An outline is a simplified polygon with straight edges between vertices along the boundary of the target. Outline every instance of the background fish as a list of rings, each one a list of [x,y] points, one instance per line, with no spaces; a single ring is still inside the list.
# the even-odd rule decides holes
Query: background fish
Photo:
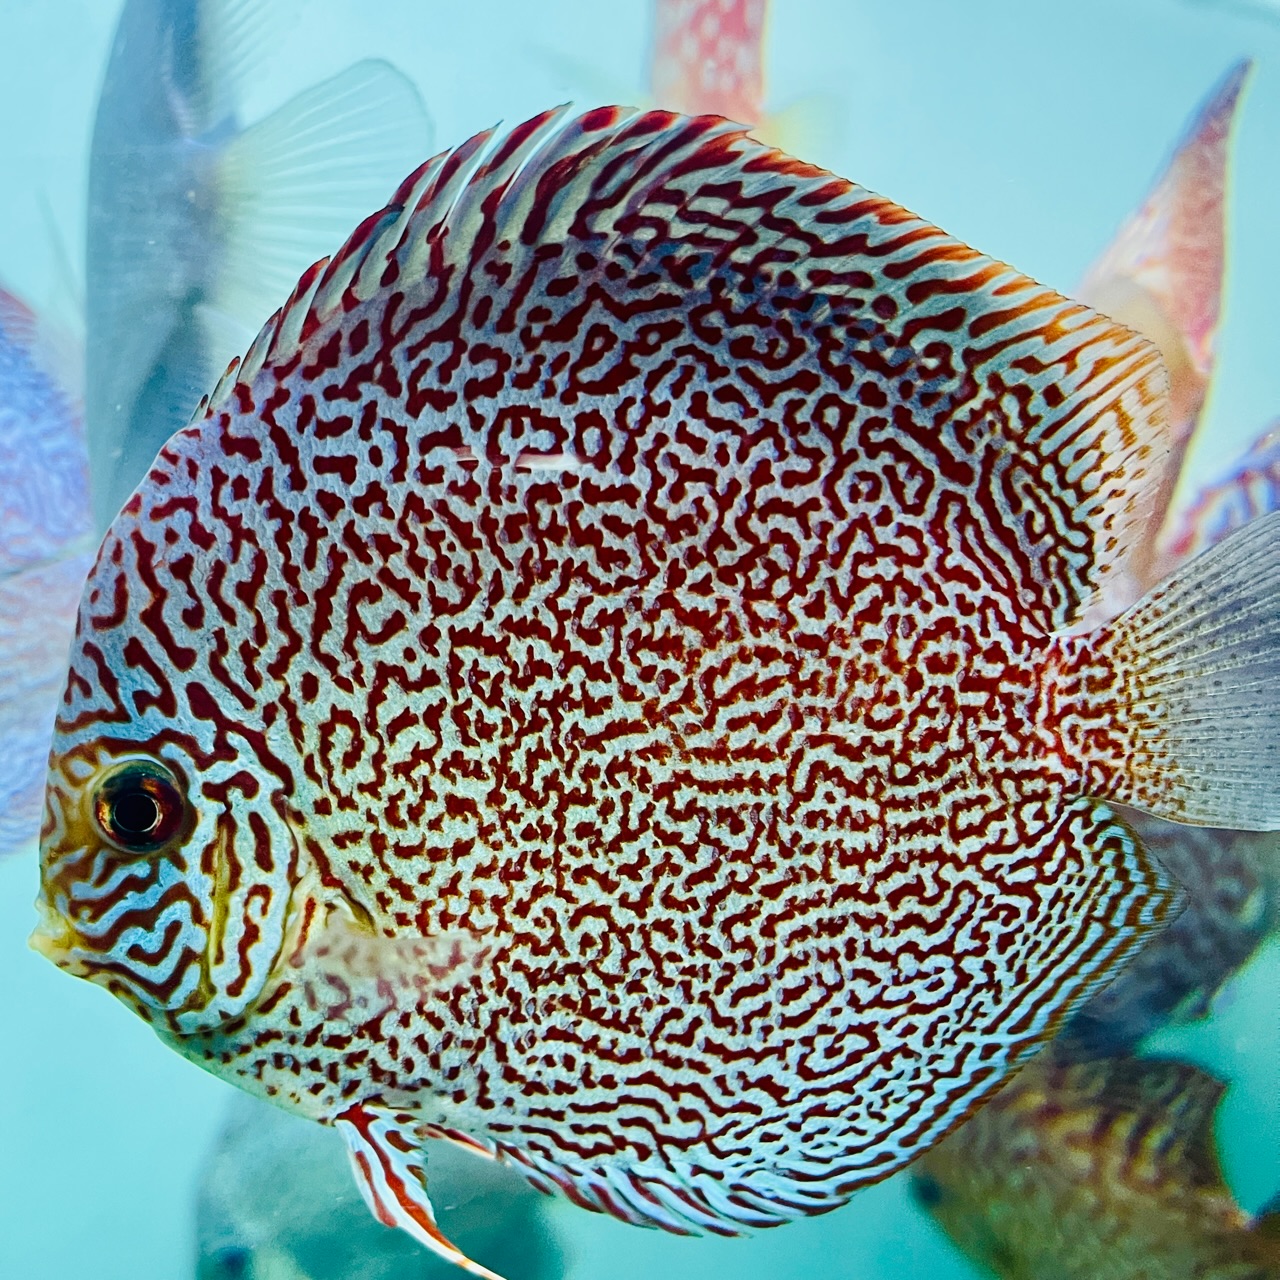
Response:
[[[0,796],[0,852],[29,843],[36,835],[48,744],[78,597],[92,557],[93,508],[100,532],[170,435],[185,424],[211,380],[242,347],[303,267],[339,242],[352,222],[387,193],[425,150],[430,129],[416,89],[387,63],[365,62],[305,92],[247,131],[238,126],[237,99],[258,62],[254,47],[268,28],[272,5],[231,0],[128,0],[121,16],[98,107],[91,160],[88,221],[85,410],[47,368],[52,353],[33,314],[7,294],[0,301],[4,346],[0,376],[0,721],[5,767]],[[66,351],[58,363],[65,382],[81,353]]]
[[[433,1257],[402,1232],[389,1231],[370,1215],[351,1177],[342,1145],[334,1133],[240,1094],[202,1178],[197,1215],[198,1280],[424,1280],[457,1275],[450,1265]],[[432,1194],[447,1232],[467,1251],[490,1257],[510,1280],[555,1280],[566,1273],[545,1209],[552,1202],[531,1188],[516,1172],[450,1144],[440,1144],[432,1159]]]
[[[1214,481],[1203,487],[1188,506],[1179,513],[1169,541],[1169,556],[1179,560],[1192,558],[1258,517],[1280,508],[1280,425],[1273,425]]]
[[[767,0],[654,0],[654,48],[651,61],[651,91],[654,102],[665,108],[689,114],[716,114],[741,123],[754,124],[764,119],[764,43]]]
[[[915,1195],[971,1259],[1005,1280],[1273,1280],[1280,1275],[1280,1212],[1265,1210],[1254,1220],[1239,1209],[1222,1177],[1213,1137],[1213,1118],[1225,1086],[1196,1068],[1183,1063],[1126,1058],[1063,1065],[1048,1051],[1022,1072],[982,1113],[983,1125],[966,1125],[925,1156],[911,1173]]]
[[[1100,794],[1188,821],[1274,826],[1277,521],[1258,521],[1101,631],[1076,631],[1140,528],[1164,411],[1159,363],[1149,344],[965,247],[887,201],[754,142],[721,121],[604,109],[571,121],[549,112],[492,143],[485,134],[422,167],[331,261],[310,270],[193,427],[174,438],[105,541],[85,601],[51,768],[37,948],[72,972],[104,983],[207,1069],[340,1128],[373,1212],[482,1275],[437,1229],[423,1180],[423,1140],[442,1136],[501,1154],[538,1183],[629,1220],[730,1232],[831,1208],[936,1142],[1162,920],[1175,895]]]
[[[385,62],[366,61],[306,90],[261,121],[245,129],[239,103],[259,71],[275,5],[234,0],[128,0],[122,11],[98,103],[90,160],[86,269],[86,413],[95,523],[104,529],[171,434],[186,424],[201,397],[312,260],[337,246],[353,223],[386,195],[428,149],[430,127],[418,93],[409,80]]]
[[[780,109],[767,108],[765,71],[768,0],[653,0],[653,31],[649,70],[651,103],[661,108],[691,115],[712,114],[750,126],[755,136],[786,151],[809,154],[816,148],[825,153],[838,149],[845,107],[830,94],[810,94]]]
[[[1213,370],[1225,264],[1227,178],[1231,130],[1252,63],[1244,59],[1231,68],[1198,109],[1141,207],[1125,222],[1110,245],[1088,270],[1076,293],[1082,300],[1150,338],[1159,347],[1170,376],[1169,436],[1164,485],[1153,508],[1150,538],[1142,540],[1136,569],[1145,589],[1172,569],[1166,548],[1174,511],[1173,500],[1183,462],[1202,412]]]
[[[62,691],[80,591],[92,559],[92,540],[80,405],[73,392],[66,388],[36,316],[12,294],[0,290],[0,855],[33,842],[37,834],[56,704]]]

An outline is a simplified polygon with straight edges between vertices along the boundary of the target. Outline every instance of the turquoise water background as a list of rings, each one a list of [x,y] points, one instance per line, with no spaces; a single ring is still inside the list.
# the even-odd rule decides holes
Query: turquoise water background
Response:
[[[1232,188],[1230,266],[1215,385],[1192,472],[1205,479],[1280,413],[1280,4],[1200,5],[1176,0],[966,1],[774,0],[768,46],[768,105],[775,110],[807,98],[825,114],[806,156],[909,206],[965,240],[1066,292],[1143,194],[1200,98],[1237,57],[1258,60],[1239,123]],[[105,992],[62,975],[26,948],[37,881],[33,851],[0,864],[0,1274],[8,1280],[89,1277],[108,1280],[191,1276],[195,1181],[225,1112],[229,1089],[171,1053]],[[416,81],[433,120],[437,150],[501,119],[513,123],[553,103],[645,100],[650,12],[646,0],[438,3],[428,0],[299,0],[279,40],[264,52],[245,110],[251,119],[362,56],[385,56]],[[85,183],[94,105],[119,6],[109,0],[5,0],[0,6],[0,282],[71,328],[79,323]],[[912,1204],[900,1178],[866,1192],[831,1216],[736,1241],[684,1240],[626,1227],[562,1205],[553,1210],[577,1278],[849,1276],[850,1280],[976,1276]],[[1280,1187],[1280,947],[1273,942],[1220,998],[1211,1021],[1162,1033],[1153,1050],[1186,1054],[1233,1083],[1218,1121],[1228,1180],[1246,1208],[1255,1208]]]

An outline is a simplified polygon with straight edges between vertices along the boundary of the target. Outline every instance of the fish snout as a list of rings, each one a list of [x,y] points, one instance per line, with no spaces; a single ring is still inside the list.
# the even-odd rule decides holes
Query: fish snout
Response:
[[[50,905],[43,891],[35,903],[39,919],[38,924],[28,938],[28,946],[59,967],[79,976],[87,976],[87,972],[77,954],[79,950],[77,937],[73,928],[64,916]]]

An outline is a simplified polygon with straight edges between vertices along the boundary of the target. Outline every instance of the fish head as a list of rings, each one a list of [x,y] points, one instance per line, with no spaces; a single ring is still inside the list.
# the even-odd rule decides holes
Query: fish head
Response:
[[[159,1030],[177,1036],[207,1033],[242,1015],[260,998],[284,952],[300,846],[286,770],[267,749],[260,708],[233,715],[210,668],[225,641],[192,625],[193,600],[178,581],[208,579],[209,565],[192,564],[188,543],[149,540],[135,500],[109,531],[82,598],[68,676],[51,749],[41,839],[40,921],[31,945],[65,970],[105,986]]]

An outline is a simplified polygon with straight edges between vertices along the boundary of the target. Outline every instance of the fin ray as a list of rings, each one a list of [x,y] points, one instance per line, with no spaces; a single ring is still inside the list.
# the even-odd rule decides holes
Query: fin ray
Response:
[[[1257,520],[1185,566],[1116,624],[1107,642],[1123,683],[1114,705],[1118,723],[1124,726],[1127,758],[1118,799],[1157,816],[1181,822],[1254,831],[1280,828],[1280,649],[1280,511]]]

